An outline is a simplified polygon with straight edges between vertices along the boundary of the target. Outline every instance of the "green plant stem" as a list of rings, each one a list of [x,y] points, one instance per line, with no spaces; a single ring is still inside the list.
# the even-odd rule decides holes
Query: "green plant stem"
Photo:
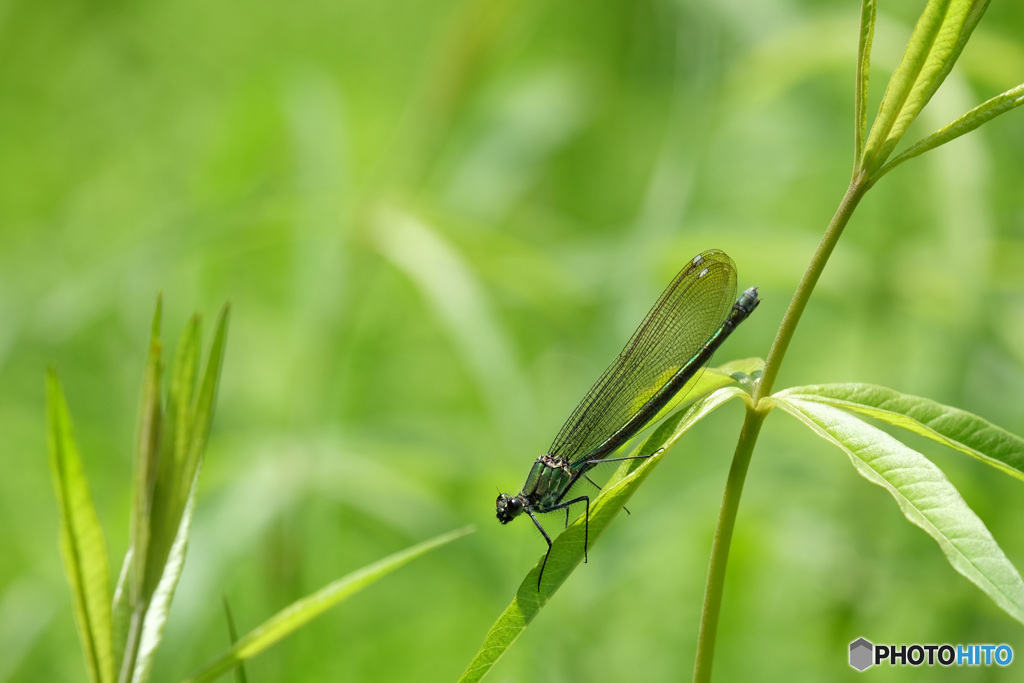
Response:
[[[706,584],[694,671],[694,683],[708,683],[711,679],[714,650],[726,569],[736,515],[747,471],[757,437],[767,413],[748,407],[728,478],[716,530]]]
[[[862,172],[853,177],[847,190],[793,296],[768,355],[763,374],[754,390],[753,396],[755,408],[759,410],[758,404],[760,399],[771,394],[778,372],[803,312],[817,282],[832,252],[852,214],[869,187],[870,180],[866,173]]]
[[[140,647],[143,623],[146,610],[145,605],[139,604],[132,612],[124,656],[119,674],[119,683],[129,683],[132,679]]]
[[[695,683],[706,683],[710,681],[725,576],[735,521],[749,464],[762,424],[770,409],[760,399],[770,395],[780,367],[801,316],[830,255],[857,205],[868,189],[870,182],[866,174],[858,173],[853,178],[814,255],[790,303],[768,355],[764,371],[754,390],[752,405],[748,409],[735,452],[724,493],[714,540],[706,584],[693,678]]]

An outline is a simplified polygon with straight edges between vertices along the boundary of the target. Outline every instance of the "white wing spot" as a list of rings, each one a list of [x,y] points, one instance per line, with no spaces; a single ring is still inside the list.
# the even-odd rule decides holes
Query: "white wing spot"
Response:
[[[705,268],[698,274],[698,278],[704,277],[705,276],[709,273],[709,269]]]

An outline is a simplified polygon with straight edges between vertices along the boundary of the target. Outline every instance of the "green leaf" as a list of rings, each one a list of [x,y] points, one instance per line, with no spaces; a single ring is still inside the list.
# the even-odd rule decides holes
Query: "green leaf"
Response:
[[[874,181],[905,161],[944,144],[974,130],[988,121],[1024,103],[1024,83],[981,104],[947,125],[903,151],[882,167],[874,176]]]
[[[135,565],[134,554],[130,544],[122,563],[122,568],[115,586],[112,610],[112,622],[115,671],[120,671],[122,666],[130,630],[130,623],[132,608],[130,601],[130,575]]]
[[[755,357],[731,361],[716,368],[706,368],[681,388],[673,399],[646,424],[651,425],[659,422],[677,409],[684,408],[698,400],[724,387],[734,385],[738,383],[746,388],[748,393],[752,389],[753,383],[760,375],[764,366],[764,360]],[[623,466],[632,471],[627,460]]]
[[[194,316],[181,335],[173,366],[166,413],[162,422],[160,459],[153,494],[150,553],[146,560],[146,576],[143,600],[149,600],[165,573],[164,565],[181,531],[182,515],[192,496],[193,487],[212,420],[215,395],[223,360],[229,308],[225,307],[220,316],[199,393],[194,395],[200,356],[200,324],[198,316]]]
[[[792,395],[777,394],[769,400],[808,426],[818,435],[842,449],[862,476],[887,490],[896,500],[907,519],[924,530],[935,539],[953,567],[984,591],[1004,610],[1024,624],[1024,584],[1018,571],[1007,558],[986,527],[940,470],[925,457],[884,432],[833,406]]]
[[[884,163],[911,124],[948,74],[988,5],[988,0],[930,0],[917,24],[901,61],[891,77],[878,114],[872,126],[859,168],[874,176]]]
[[[195,476],[206,446],[213,419],[220,374],[222,368],[226,344],[227,325],[230,308],[226,305],[220,315],[199,391],[190,409],[187,437],[188,448],[182,474],[182,482],[188,484]]]
[[[309,596],[293,603],[240,639],[230,648],[187,680],[191,683],[213,680],[234,668],[247,659],[257,655],[335,605],[414,559],[473,531],[473,527],[464,527],[394,554],[337,580]]]
[[[158,298],[151,330],[150,342],[143,379],[136,438],[135,487],[130,525],[130,542],[129,549],[132,559],[129,565],[127,600],[115,600],[115,612],[128,613],[142,598],[146,559],[149,545],[153,488],[159,467],[162,410],[160,392],[162,376],[160,325],[162,310],[162,298]],[[124,614],[119,614],[114,618],[119,622],[125,622]],[[119,639],[118,646],[123,654],[124,641]],[[123,591],[118,590],[117,595],[123,595]]]
[[[233,615],[226,594],[222,601],[225,615],[229,638],[229,644],[233,646],[238,641],[238,637]],[[237,683],[247,683],[247,676],[245,670],[244,664],[239,663],[235,669],[235,678]]]
[[[179,339],[170,376],[170,384],[166,409],[161,423],[159,455],[152,492],[152,506],[150,520],[150,541],[147,554],[144,560],[145,576],[140,602],[148,602],[163,574],[164,566],[179,531],[179,524],[187,499],[192,479],[185,466],[189,428],[190,409],[200,353],[200,319],[196,314],[186,326]]]
[[[539,589],[537,578],[540,568],[540,562],[527,574],[513,599],[489,630],[482,645],[460,679],[460,683],[470,683],[481,680],[520,635],[584,558],[585,521],[582,515],[554,540]],[[655,432],[634,454],[653,453],[660,447],[665,448],[644,460],[624,461],[623,465],[633,465],[630,471],[621,466],[590,504],[589,533],[589,547],[593,547],[608,525],[675,442],[694,424],[723,403],[736,396],[747,396],[739,387],[726,387],[694,402],[686,411],[681,411],[661,425]]]
[[[229,309],[226,305],[220,316],[198,392],[196,386],[200,355],[200,329],[198,315],[193,318],[182,333],[171,372],[171,383],[165,412],[153,419],[151,410],[159,406],[159,353],[158,331],[159,305],[141,407],[143,425],[158,423],[157,434],[141,439],[138,467],[148,468],[155,478],[149,487],[147,478],[137,474],[137,497],[143,500],[147,490],[152,490],[147,517],[144,505],[137,506],[135,524],[148,523],[148,541],[145,560],[138,559],[139,547],[130,547],[126,563],[142,562],[144,576],[140,593],[130,600],[128,626],[120,669],[120,681],[140,683],[148,679],[153,657],[161,639],[177,584],[184,566],[197,483],[210,426],[224,353]],[[115,611],[119,616],[124,610],[123,578],[119,581]],[[144,451],[157,443],[159,454],[155,463],[151,460],[154,450]]]
[[[870,66],[870,56],[876,19],[876,0],[862,0],[855,96],[855,161],[860,162],[864,151],[867,121],[867,104]]]
[[[828,404],[850,412],[856,412],[908,430],[958,450],[1024,481],[1024,440],[976,415],[923,398],[901,393],[885,387],[870,384],[848,383],[794,387],[775,395],[781,397],[791,397]]]
[[[709,368],[706,372],[725,374],[744,385],[748,384],[748,380],[759,378],[763,371],[766,362],[761,357],[751,357],[749,358],[732,360],[716,368]]]
[[[71,589],[76,620],[90,678],[96,683],[108,683],[114,680],[114,662],[110,605],[111,597],[109,567],[104,538],[92,500],[74,439],[63,391],[55,372],[50,369],[46,379],[50,467],[59,508],[60,524],[60,544],[66,572]]]
[[[129,680],[135,683],[141,683],[149,679],[153,658],[161,640],[168,617],[175,590],[184,566],[198,478],[197,470],[180,522],[178,530],[167,557],[160,566],[161,572],[154,592],[145,604],[136,607],[135,618],[139,620],[139,625],[132,635],[138,639],[137,653]],[[122,680],[127,673],[122,669]]]

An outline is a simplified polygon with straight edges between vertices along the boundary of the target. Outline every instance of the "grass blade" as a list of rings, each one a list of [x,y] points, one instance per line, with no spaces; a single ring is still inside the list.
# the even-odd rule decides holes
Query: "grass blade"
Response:
[[[513,599],[489,630],[482,645],[459,680],[460,683],[472,683],[481,680],[517,639],[583,559],[584,520],[582,515],[554,540],[541,585],[538,590],[537,574],[540,570],[540,561],[526,576]],[[645,460],[624,461],[623,465],[632,465],[632,469],[620,468],[590,503],[589,538],[591,548],[621,509],[670,448],[691,426],[731,398],[748,395],[739,387],[726,387],[694,402],[661,425],[655,432],[635,453],[650,453],[662,446],[666,449]]]
[[[855,102],[855,163],[860,164],[864,151],[867,121],[867,104],[870,66],[870,56],[876,19],[876,0],[862,0],[859,43],[856,77]]]
[[[948,74],[988,5],[988,0],[930,0],[917,23],[902,59],[892,76],[865,146],[864,158],[859,168],[875,176],[911,124]]]
[[[903,151],[883,166],[874,176],[875,181],[901,163],[935,148],[974,130],[988,121],[1024,103],[1024,83],[990,99]]]
[[[192,317],[180,336],[170,374],[170,385],[165,411],[161,421],[159,456],[153,485],[148,549],[144,559],[145,575],[140,602],[147,602],[152,596],[164,572],[164,567],[179,531],[181,516],[185,506],[192,478],[184,479],[184,465],[189,424],[189,415],[200,352],[200,323],[198,315]]]
[[[234,619],[226,594],[223,598],[223,605],[229,637],[229,644],[233,646],[238,641],[238,637]],[[235,675],[236,683],[247,683],[247,677],[243,663],[239,663],[234,671]]]
[[[130,527],[130,543],[128,552],[131,558],[127,565],[127,593],[123,590],[119,579],[119,589],[115,594],[115,623],[126,624],[130,613],[142,598],[146,559],[149,546],[153,489],[158,470],[162,411],[160,391],[162,376],[162,347],[160,339],[160,327],[162,311],[162,298],[158,298],[151,331],[150,343],[144,372],[140,402],[136,441],[135,486]],[[123,638],[119,636],[116,645],[119,651],[118,661],[123,654],[125,643]]]
[[[812,429],[815,433],[844,451],[860,474],[873,483],[886,489],[896,500],[907,519],[927,532],[938,544],[953,567],[989,595],[998,606],[1024,624],[1024,582],[1014,565],[1009,561],[984,524],[967,504],[939,468],[922,455],[880,430],[834,406],[789,395],[775,395],[770,400]]]
[[[60,515],[60,544],[66,572],[71,589],[76,620],[90,678],[97,683],[108,683],[114,680],[114,661],[112,637],[110,573],[104,538],[92,500],[74,439],[63,391],[55,372],[50,369],[46,379],[50,464]]]
[[[177,583],[184,567],[191,521],[199,472],[197,471],[179,524],[179,528],[166,559],[161,565],[161,571],[155,590],[142,609],[136,612],[141,620],[135,631],[138,642],[137,652],[129,681],[140,683],[147,681],[151,671],[152,661],[163,635]]]
[[[213,419],[217,393],[226,345],[227,326],[230,310],[230,306],[225,306],[220,314],[198,394],[190,407],[187,437],[187,451],[181,476],[183,485],[191,482],[194,477],[205,449]]]
[[[442,535],[392,555],[337,580],[316,592],[292,604],[237,641],[234,645],[188,679],[189,683],[211,681],[231,670],[245,660],[265,650],[330,608],[412,560],[473,531],[472,527],[466,527]]]
[[[1017,436],[971,413],[923,398],[901,393],[886,387],[871,384],[849,383],[796,387],[780,392],[776,396],[824,403],[847,411],[862,414],[908,430],[964,453],[1024,481],[1024,440]]]
[[[130,547],[129,558],[142,562],[144,578],[137,598],[132,600],[123,659],[120,665],[120,681],[140,683],[148,679],[153,657],[161,639],[177,584],[184,566],[196,487],[211,422],[224,353],[229,308],[225,307],[220,316],[198,392],[196,382],[200,360],[200,326],[198,316],[194,316],[181,335],[171,372],[170,388],[165,412],[159,415],[156,433],[147,433],[143,447],[159,444],[159,454],[154,467],[148,458],[154,451],[140,454],[139,468],[149,467],[153,481],[138,474],[139,488],[138,497],[144,501],[147,490],[152,491],[147,519],[143,507],[138,508],[137,523],[148,522],[148,541],[145,560],[137,560],[138,547]],[[142,425],[148,427],[147,418],[159,403],[159,373],[147,374],[144,388]],[[158,341],[151,344],[150,365],[158,368],[160,359],[153,357],[153,349],[159,350]],[[119,580],[117,610],[122,610],[123,588]],[[157,320],[154,324],[154,337],[158,334],[159,306]]]

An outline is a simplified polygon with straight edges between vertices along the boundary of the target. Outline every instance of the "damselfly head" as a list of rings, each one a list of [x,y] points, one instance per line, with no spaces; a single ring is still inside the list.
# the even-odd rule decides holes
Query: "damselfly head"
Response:
[[[750,287],[741,294],[734,306],[734,308],[742,311],[745,315],[749,315],[759,304],[760,300],[758,296],[758,287]]]
[[[518,496],[513,497],[501,492],[497,498],[496,502],[497,518],[502,524],[506,524],[520,514],[524,508],[523,500]]]

